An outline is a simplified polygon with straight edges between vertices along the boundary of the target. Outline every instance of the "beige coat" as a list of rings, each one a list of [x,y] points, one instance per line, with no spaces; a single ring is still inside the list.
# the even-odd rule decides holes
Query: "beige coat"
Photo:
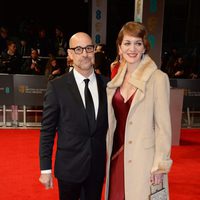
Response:
[[[124,167],[125,195],[125,200],[147,200],[150,193],[150,173],[156,171],[161,171],[165,173],[169,172],[172,162],[170,158],[171,148],[171,124],[169,106],[169,95],[170,93],[169,80],[167,75],[161,71],[157,69],[157,67],[150,57],[147,54],[142,60],[140,64],[132,74],[130,82],[134,87],[138,88],[131,105],[127,118],[125,130],[124,157]],[[107,136],[107,154],[108,158],[107,165],[107,172],[109,172],[110,162],[110,158],[112,150],[113,137],[116,125],[116,121],[112,105],[112,98],[117,88],[122,84],[126,71],[127,66],[125,65],[120,67],[116,76],[109,82],[107,87],[108,103],[109,128]],[[107,173],[106,182],[106,200],[108,195],[109,181],[109,176]],[[168,185],[167,174],[164,178],[164,185],[168,190]]]

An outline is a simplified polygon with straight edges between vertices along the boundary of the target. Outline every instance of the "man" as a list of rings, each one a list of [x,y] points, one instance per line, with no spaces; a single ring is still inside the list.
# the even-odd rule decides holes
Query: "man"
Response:
[[[73,70],[59,78],[49,82],[44,100],[43,116],[40,139],[40,161],[41,175],[39,179],[42,184],[48,189],[53,187],[52,174],[52,151],[55,137],[57,132],[57,147],[55,163],[55,176],[58,180],[58,184],[60,200],[78,200],[81,192],[81,199],[90,200],[100,200],[102,187],[104,178],[106,157],[106,134],[108,125],[107,118],[107,106],[106,87],[107,81],[105,77],[94,73],[94,46],[91,37],[87,34],[82,32],[78,32],[71,37],[69,43],[68,55],[73,61]],[[90,118],[92,114],[88,116],[86,110],[86,101],[84,95],[85,84],[84,79],[89,79],[89,88],[93,99],[95,114],[95,118],[93,124]]]
[[[106,49],[106,45],[104,44],[98,44],[95,49],[95,67],[96,71],[103,75],[107,77],[110,77],[110,62],[107,56]]]
[[[7,42],[7,50],[2,52],[1,56],[0,65],[0,73],[16,74],[20,74],[21,72],[22,58],[19,53],[18,55],[16,43],[17,42],[10,40],[8,41]]]
[[[42,61],[39,57],[38,50],[36,49],[31,49],[31,51],[30,58],[27,58],[24,62],[22,66],[22,73],[26,74],[35,75],[44,75],[44,70],[45,66],[44,61]]]

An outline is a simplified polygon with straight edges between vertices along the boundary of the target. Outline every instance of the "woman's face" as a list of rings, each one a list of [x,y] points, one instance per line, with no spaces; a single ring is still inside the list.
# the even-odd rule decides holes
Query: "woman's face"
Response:
[[[120,46],[119,47],[119,52],[122,56],[125,61],[130,64],[138,64],[136,63],[140,62],[141,58],[145,51],[145,48],[143,43],[142,38],[130,36],[128,35],[124,35],[124,37]]]
[[[52,60],[51,63],[51,64],[54,68],[57,64],[57,61],[56,60]]]

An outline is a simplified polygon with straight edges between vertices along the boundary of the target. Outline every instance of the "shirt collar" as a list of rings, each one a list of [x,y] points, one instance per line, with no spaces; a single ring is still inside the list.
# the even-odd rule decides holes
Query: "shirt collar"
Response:
[[[84,80],[85,79],[87,78],[85,77],[81,74],[75,69],[73,70],[75,79],[77,83],[77,84],[81,84]],[[95,79],[95,75],[94,70],[93,72],[88,78],[92,83]]]

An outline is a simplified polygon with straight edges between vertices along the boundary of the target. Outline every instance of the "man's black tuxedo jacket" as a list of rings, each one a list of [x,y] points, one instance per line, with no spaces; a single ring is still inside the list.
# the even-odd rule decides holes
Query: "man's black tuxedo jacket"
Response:
[[[105,171],[106,153],[106,136],[108,124],[107,113],[107,108],[106,85],[108,80],[103,76],[96,74],[99,97],[99,108],[97,117],[96,128],[94,132],[90,134],[85,108],[74,77],[73,71],[72,71],[52,81],[49,81],[44,99],[42,124],[40,138],[40,170],[52,169],[52,151],[56,134],[57,133],[57,146],[55,162],[55,176],[59,179],[71,182],[81,182],[86,178],[92,167],[93,171],[96,175],[95,177],[99,180],[103,179]]]

